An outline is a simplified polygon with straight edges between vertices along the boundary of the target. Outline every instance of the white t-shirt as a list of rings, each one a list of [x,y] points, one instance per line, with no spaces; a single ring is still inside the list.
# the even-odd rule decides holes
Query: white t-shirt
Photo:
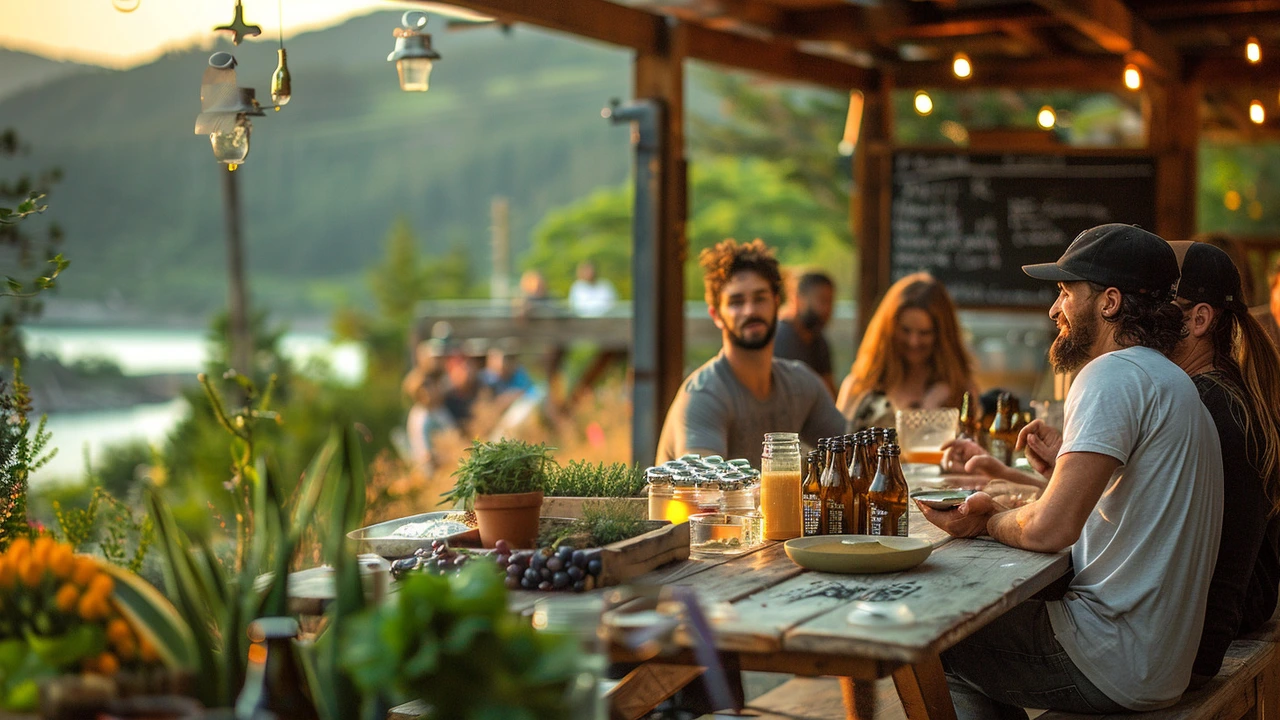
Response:
[[[579,279],[572,284],[568,298],[571,309],[575,314],[585,316],[602,316],[611,310],[615,304],[617,299],[616,292],[611,282],[606,279],[598,278],[593,284]]]
[[[1222,519],[1222,457],[1216,429],[1189,376],[1157,351],[1142,347],[1132,347],[1099,356],[1084,367],[1070,389],[1066,402],[1064,440],[1060,453],[1091,452],[1112,456],[1122,463],[1109,482],[1071,551],[1075,576],[1063,601],[1047,603],[1052,626],[1068,655],[1090,681],[1120,705],[1139,712],[1173,705],[1187,687],[1202,628],[1209,584],[1216,560]]]

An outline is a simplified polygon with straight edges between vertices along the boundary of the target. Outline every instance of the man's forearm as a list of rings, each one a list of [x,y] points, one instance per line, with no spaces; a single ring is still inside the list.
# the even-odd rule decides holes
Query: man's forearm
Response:
[[[988,519],[987,532],[994,539],[1009,546],[1036,552],[1058,552],[1065,547],[1057,537],[1047,537],[1036,531],[1038,514],[1036,504],[1032,503],[1023,507],[999,512]]]

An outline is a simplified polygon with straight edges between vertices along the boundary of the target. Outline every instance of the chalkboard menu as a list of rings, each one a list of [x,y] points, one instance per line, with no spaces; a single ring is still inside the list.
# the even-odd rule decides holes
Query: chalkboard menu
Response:
[[[899,150],[893,156],[890,263],[893,280],[923,269],[944,282],[955,301],[962,306],[1049,307],[1058,292],[1053,285],[1027,277],[1020,269],[1023,264],[1055,261],[1079,232],[1102,223],[1121,222],[1155,228],[1155,167],[1152,158],[1132,156],[1095,157],[1039,155],[961,155]]]

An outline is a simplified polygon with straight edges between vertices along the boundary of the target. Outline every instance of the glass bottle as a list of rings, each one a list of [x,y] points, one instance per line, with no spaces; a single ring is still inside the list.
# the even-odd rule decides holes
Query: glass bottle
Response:
[[[867,495],[867,500],[870,517],[870,525],[868,534],[880,536],[908,536],[908,488],[900,466],[900,450],[896,443],[885,443],[879,448],[876,474]]]
[[[1016,433],[1011,436],[1012,426],[1012,419],[1010,413],[1010,393],[1001,393],[997,400],[997,409],[989,430],[989,453],[998,459],[1006,465],[1012,465],[1012,455],[1014,446],[1016,442]]]
[[[867,494],[875,476],[875,464],[869,461],[867,450],[868,438],[866,432],[860,432],[855,435],[854,449],[852,453],[853,461],[849,471],[850,479],[852,505],[848,512],[849,520],[849,532],[853,534],[869,534],[869,515],[867,503]]]
[[[577,640],[580,652],[575,656],[574,676],[566,687],[561,709],[566,720],[605,720],[609,717],[607,699],[600,682],[607,670],[608,661],[599,630],[604,600],[598,596],[583,596],[558,598],[553,602],[544,599],[536,601],[532,622],[533,626],[539,633],[551,633],[572,637]]]
[[[303,689],[305,685],[300,665],[294,649],[294,642],[299,630],[298,621],[289,617],[266,617],[253,621],[248,628],[249,638],[252,642],[249,652],[244,685],[236,701],[234,712],[236,720],[264,720],[268,718],[288,718],[300,720],[318,720],[319,715],[314,705]]]
[[[876,463],[876,459],[878,455],[878,449],[881,443],[881,429],[877,427],[871,427],[864,430],[868,440],[867,451],[870,464],[874,467]]]
[[[837,437],[830,442],[831,461],[822,476],[821,490],[822,515],[820,519],[819,534],[849,534],[854,532],[850,526],[850,517],[846,511],[852,507],[852,485],[848,474],[847,447],[843,437]]]
[[[798,433],[767,433],[763,441],[761,487],[761,507],[765,523],[765,538],[769,540],[784,540],[800,537],[803,531],[801,462],[799,438]]]
[[[979,420],[980,408],[975,400],[971,391],[966,391],[963,395],[959,418],[957,437],[979,443],[981,433]]]
[[[804,523],[803,532],[804,536],[818,535],[819,519],[821,504],[820,493],[819,450],[814,449],[808,453],[806,459],[806,472],[802,498],[804,517]]]

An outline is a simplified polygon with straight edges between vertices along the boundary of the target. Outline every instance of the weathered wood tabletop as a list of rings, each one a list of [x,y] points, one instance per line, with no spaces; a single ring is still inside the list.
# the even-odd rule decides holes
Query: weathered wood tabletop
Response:
[[[880,575],[842,575],[808,571],[789,561],[780,542],[731,558],[695,559],[669,564],[637,578],[632,585],[689,587],[713,623],[715,646],[733,668],[815,676],[837,676],[847,680],[848,717],[858,718],[852,699],[860,684],[893,675],[909,719],[955,718],[937,655],[1066,574],[1070,563],[1069,553],[1043,554],[1014,549],[988,539],[953,539],[926,521],[913,507],[910,519],[911,535],[929,540],[934,548],[929,558],[912,570]],[[900,624],[851,624],[847,619],[852,604],[858,600],[898,602],[908,610],[913,621]],[[659,664],[697,664],[687,649],[693,639],[681,628],[673,639],[687,650],[655,659]],[[512,592],[510,606],[516,612],[527,612],[539,598],[554,601],[560,594]]]

